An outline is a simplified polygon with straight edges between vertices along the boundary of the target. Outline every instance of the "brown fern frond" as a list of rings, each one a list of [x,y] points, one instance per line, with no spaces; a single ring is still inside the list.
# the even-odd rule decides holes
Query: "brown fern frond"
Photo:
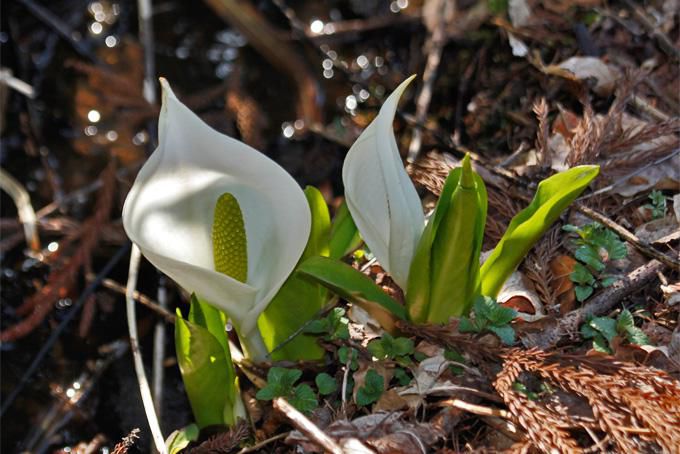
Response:
[[[554,276],[551,270],[550,263],[556,256],[561,245],[560,236],[560,225],[555,225],[543,236],[541,240],[531,251],[525,262],[525,274],[532,282],[543,303],[547,307],[555,307],[557,304],[557,297],[553,287]]]
[[[242,419],[237,424],[228,431],[217,434],[212,436],[207,440],[188,451],[191,454],[218,454],[229,453],[240,445],[240,443],[247,439],[250,433],[248,426]]]
[[[408,167],[408,170],[413,181],[422,186],[436,196],[440,195],[448,175],[453,167],[447,163],[443,157],[436,153],[428,153],[426,156],[422,157]]]
[[[51,311],[56,300],[66,295],[74,285],[80,269],[86,262],[98,242],[103,225],[109,218],[114,194],[116,167],[113,159],[102,173],[101,178],[103,184],[98,197],[94,215],[89,218],[81,225],[80,232],[81,241],[75,253],[69,257],[63,267],[57,269],[53,269],[47,279],[46,285],[36,293],[26,299],[22,305],[16,310],[19,315],[30,314],[19,322],[0,333],[0,342],[7,342],[12,341],[28,335]]]
[[[566,422],[562,417],[554,414],[533,401],[523,394],[514,390],[513,386],[523,372],[527,369],[524,357],[517,354],[505,355],[505,360],[502,371],[497,375],[494,387],[502,398],[517,421],[527,432],[529,438],[535,446],[545,452],[556,450],[560,452],[578,452],[583,451],[567,430],[562,429]]]
[[[515,381],[521,372],[529,372],[549,381],[552,385],[586,399],[591,408],[594,419],[602,432],[608,435],[611,443],[623,452],[637,452],[643,443],[653,443],[672,453],[680,443],[680,384],[663,372],[614,360],[610,357],[589,357],[552,354],[533,349],[526,351],[514,349],[503,355],[504,365],[494,385],[508,405],[512,404],[517,406],[518,398],[508,391],[508,380]],[[528,410],[510,408],[537,446],[542,449],[546,442],[547,434],[534,435],[519,417]]]
[[[548,146],[548,141],[550,132],[549,129],[548,117],[549,109],[546,99],[543,97],[533,105],[533,111],[539,121],[535,146],[539,157],[540,164],[545,167],[550,165],[551,161],[550,150]]]

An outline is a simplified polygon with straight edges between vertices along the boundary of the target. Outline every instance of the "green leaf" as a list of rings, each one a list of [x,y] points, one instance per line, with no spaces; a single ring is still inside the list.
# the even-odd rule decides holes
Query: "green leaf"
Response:
[[[649,337],[648,339],[647,335],[639,328],[634,326],[626,329],[626,337],[630,343],[637,345],[650,345]]]
[[[337,390],[338,386],[336,380],[330,375],[324,372],[322,372],[316,376],[315,381],[317,387],[321,395],[328,395],[333,393]]]
[[[372,356],[378,359],[387,359],[388,355],[381,339],[375,339],[371,340],[367,346],[367,349]]]
[[[277,367],[271,367],[268,373],[267,380],[267,384],[273,384],[279,386],[284,390],[288,392],[293,386],[302,376],[302,371],[297,369],[292,369]]]
[[[481,332],[481,329],[472,321],[468,317],[462,316],[459,321],[458,330],[461,333],[474,333]]]
[[[358,389],[356,397],[356,403],[360,406],[367,406],[377,401],[381,396],[384,390],[384,380],[382,376],[372,369],[369,369],[366,374],[364,386]]]
[[[624,333],[629,329],[635,327],[634,320],[632,313],[628,309],[624,309],[617,318],[616,328],[618,332]]]
[[[191,424],[181,429],[173,431],[167,438],[165,442],[169,454],[177,454],[189,445],[189,443],[198,439],[199,433],[199,427],[195,424]]]
[[[650,203],[644,206],[652,210],[652,216],[654,219],[663,218],[665,215],[667,207],[666,199],[662,192],[657,190],[653,190],[649,195]]]
[[[480,296],[476,298],[473,307],[473,311],[475,315],[475,320],[482,323],[485,323],[491,319],[492,314],[494,310],[494,306],[498,303],[492,298],[487,296]]]
[[[614,319],[607,317],[594,317],[587,321],[589,326],[599,332],[610,343],[617,334],[616,326],[616,322]]]
[[[495,15],[502,15],[507,11],[508,7],[508,0],[487,0],[488,7],[490,12]]]
[[[228,369],[233,369],[226,330],[226,316],[218,309],[211,305],[202,301],[194,294],[191,295],[190,309],[188,317],[188,321],[209,331],[220,344],[224,351],[225,357],[228,363]],[[230,399],[233,399],[233,396],[229,395]]]
[[[323,257],[312,257],[301,264],[298,268],[298,272],[325,286],[340,296],[360,306],[380,322],[384,329],[394,332],[396,319],[405,319],[406,313],[404,308],[389,296],[368,277],[345,263]]]
[[[600,282],[600,285],[605,288],[610,286],[620,279],[619,278],[615,276],[608,276],[603,278],[602,278]]]
[[[570,280],[576,284],[587,285],[591,285],[595,283],[595,279],[591,272],[584,266],[579,263],[576,263],[572,272],[570,275]]]
[[[224,193],[218,199],[216,203],[212,228],[212,238],[215,270],[242,282],[246,282],[248,273],[247,241],[243,218],[239,203],[231,193]]]
[[[330,235],[330,252],[329,257],[333,259],[339,259],[350,253],[360,245],[362,240],[345,201],[342,202],[333,220]]]
[[[494,306],[488,317],[488,318],[492,325],[498,326],[505,325],[511,322],[517,315],[517,311],[511,308],[504,307],[495,302],[494,301]]]
[[[328,298],[327,291],[324,287],[292,273],[268,306],[258,319],[258,327],[272,360],[320,360],[325,353],[314,336],[298,332],[303,325],[313,318],[325,305]],[[310,257],[329,255],[329,245],[330,219],[327,206],[321,194],[316,188],[309,186],[304,190],[312,216],[311,233],[306,247],[298,264]],[[296,333],[295,337],[291,338]]]
[[[515,332],[513,328],[508,325],[503,326],[488,326],[488,330],[492,332],[498,336],[503,344],[508,345],[513,345],[515,341]]]
[[[586,323],[584,323],[580,328],[581,335],[586,339],[591,339],[599,335],[599,332],[591,327]]]
[[[517,267],[533,245],[552,224],[558,219],[560,215],[586,188],[599,172],[599,166],[578,166],[555,175],[539,183],[536,194],[530,205],[515,216],[503,236],[481,268],[481,294],[496,297],[502,286],[510,275]]]
[[[207,329],[183,319],[178,308],[175,326],[175,341],[177,358],[182,377],[192,410],[198,426],[202,428],[210,425],[233,424],[235,420],[229,421],[224,420],[225,407],[230,404],[233,408],[234,401],[230,401],[229,396],[238,396],[238,387],[235,372],[230,360],[228,361],[222,345]]]
[[[310,386],[306,384],[302,384],[294,388],[293,395],[288,398],[289,402],[296,408],[303,413],[308,414],[318,407],[318,401],[314,392]]]
[[[600,256],[596,250],[592,246],[588,245],[582,245],[577,248],[575,252],[575,258],[580,261],[588,265],[597,271],[603,271],[605,268],[605,264],[601,260]]]
[[[431,286],[429,307],[427,321],[435,323],[445,323],[453,316],[467,315],[476,297],[479,293],[479,259],[483,240],[487,209],[487,193],[483,180],[472,170],[469,155],[466,155],[459,170],[458,183],[451,196],[440,224],[435,233],[431,256]]]
[[[410,339],[401,337],[395,338],[388,333],[384,333],[380,339],[375,339],[368,343],[367,349],[373,356],[379,359],[393,359],[413,353],[414,349],[414,342]]]
[[[592,345],[594,350],[604,353],[611,354],[612,352],[606,340],[602,335],[598,334],[593,339]]]
[[[412,380],[412,378],[404,369],[400,368],[395,368],[394,371],[394,378],[396,379],[400,386],[405,386],[409,384]]]
[[[256,394],[256,398],[259,400],[271,400],[277,397],[281,397],[288,398],[294,393],[294,384],[299,380],[302,375],[302,370],[290,369],[278,367],[271,367],[268,373],[267,380],[267,385],[261,389]]]
[[[356,349],[344,346],[338,349],[338,359],[341,364],[346,365],[349,360],[351,370],[356,370],[358,367],[358,353]]]
[[[331,311],[327,317],[329,340],[349,340],[349,319],[344,316],[346,312],[344,308],[336,308]]]
[[[479,290],[479,257],[483,237],[487,208],[487,195],[484,183],[480,176],[472,171],[468,155],[463,159],[463,166],[452,170],[448,176],[434,212],[420,239],[410,267],[406,293],[407,307],[410,320],[419,323],[427,322],[446,323],[450,317],[464,315],[468,313]]]
[[[585,301],[594,291],[593,287],[587,285],[583,286],[582,285],[578,285],[574,287],[575,295],[578,301],[581,302]]]

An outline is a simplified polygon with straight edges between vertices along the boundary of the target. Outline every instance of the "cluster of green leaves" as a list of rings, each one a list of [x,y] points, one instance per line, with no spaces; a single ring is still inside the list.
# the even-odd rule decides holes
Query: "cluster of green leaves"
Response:
[[[345,309],[336,307],[332,309],[326,317],[314,320],[304,327],[304,332],[312,334],[322,334],[324,339],[327,341],[342,340],[348,340],[350,336],[348,327],[349,319],[345,315]]]
[[[259,390],[256,395],[256,399],[268,401],[278,397],[284,398],[296,408],[300,411],[308,414],[318,407],[318,402],[316,394],[310,385],[304,383],[295,385],[302,376],[302,371],[297,369],[291,369],[279,367],[271,367],[268,373],[266,386]],[[336,392],[338,387],[337,381],[327,373],[324,372],[319,374],[315,378],[315,384],[320,395],[330,395]]]
[[[651,210],[653,219],[657,219],[665,217],[667,208],[667,203],[666,198],[662,192],[657,190],[653,190],[649,195],[650,203],[643,206]]]
[[[484,296],[476,298],[473,308],[474,318],[461,317],[458,330],[462,333],[468,332],[477,333],[490,332],[496,335],[500,338],[501,342],[507,345],[512,345],[515,341],[515,332],[510,323],[518,314],[514,309],[504,307],[500,305],[492,298]]]
[[[598,351],[606,353],[612,353],[610,346],[613,339],[617,336],[622,337],[632,344],[641,345],[648,345],[649,341],[645,333],[639,328],[635,326],[634,318],[631,312],[626,309],[621,312],[616,320],[609,317],[591,317],[581,326],[580,331],[583,337],[587,339],[592,339],[593,348]]]
[[[366,406],[378,401],[385,389],[384,386],[384,378],[373,369],[369,369],[365,376],[364,386],[360,387],[357,391],[356,400],[357,405],[362,406]]]
[[[614,283],[617,278],[603,273],[609,261],[622,259],[627,256],[626,246],[615,233],[598,223],[592,223],[579,227],[569,224],[564,226],[563,230],[577,234],[578,238],[574,242],[576,248],[574,256],[578,260],[569,279],[576,284],[574,289],[577,300],[583,302],[599,287],[607,287]]]
[[[372,356],[380,360],[387,359],[392,360],[402,365],[412,364],[409,355],[414,354],[414,343],[411,339],[403,337],[393,337],[388,333],[384,333],[380,338],[370,341],[367,347]]]

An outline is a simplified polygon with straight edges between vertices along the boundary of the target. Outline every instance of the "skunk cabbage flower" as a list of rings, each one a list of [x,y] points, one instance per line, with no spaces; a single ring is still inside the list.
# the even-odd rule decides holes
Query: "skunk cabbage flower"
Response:
[[[345,159],[342,173],[345,190],[346,203],[362,237],[383,268],[390,273],[395,282],[405,290],[408,278],[409,267],[424,227],[424,217],[421,202],[414,186],[404,168],[398,149],[392,126],[399,99],[415,76],[412,76],[399,85],[387,99],[374,120],[363,132],[350,149]]]
[[[310,233],[311,216],[305,195],[294,179],[276,163],[249,146],[215,131],[202,121],[177,99],[166,81],[162,78],[163,102],[159,120],[159,145],[142,168],[126,199],[123,210],[124,230],[149,261],[189,292],[223,311],[231,318],[247,354],[254,359],[263,359],[267,353],[257,326],[257,318],[267,306],[294,268],[304,249]],[[237,229],[224,235],[212,229],[230,226]],[[217,248],[227,248],[227,255],[218,253]],[[233,257],[240,251],[248,257]]]
[[[392,129],[392,124],[399,98],[413,77],[405,81],[388,97],[374,121],[369,125],[349,151],[343,167],[343,178],[347,205],[366,244],[405,293],[408,317],[414,322],[446,323],[451,316],[466,315],[479,294],[495,297],[503,284],[532,246],[577,196],[583,191],[598,173],[598,166],[578,166],[550,177],[540,183],[535,198],[529,206],[515,217],[488,261],[480,268],[479,262],[487,211],[487,194],[483,180],[472,169],[469,156],[463,158],[462,166],[450,172],[433,215],[425,228],[421,204],[416,191],[403,166]]]

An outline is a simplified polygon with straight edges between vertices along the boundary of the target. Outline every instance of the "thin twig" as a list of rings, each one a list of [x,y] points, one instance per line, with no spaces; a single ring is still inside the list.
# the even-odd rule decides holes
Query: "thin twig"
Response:
[[[17,208],[17,213],[20,221],[23,225],[25,238],[27,245],[32,251],[36,252],[40,251],[40,242],[36,227],[37,217],[31,202],[28,192],[20,182],[2,168],[0,168],[0,188],[8,194],[13,200]]]
[[[154,330],[153,356],[152,359],[152,378],[153,396],[157,415],[159,419],[162,417],[162,403],[163,393],[164,371],[165,347],[165,323],[160,319],[156,324]],[[157,292],[157,298],[160,308],[167,311],[167,290],[165,282],[166,277],[160,276]]]
[[[278,397],[273,400],[273,406],[287,417],[294,426],[319,446],[328,452],[335,454],[344,454],[343,449],[331,438],[287,401],[284,398]]]
[[[511,420],[512,418],[512,414],[506,410],[500,409],[474,404],[455,398],[454,399],[450,399],[440,402],[439,405],[444,406],[448,406],[456,408],[475,414],[485,416],[494,416]]]
[[[153,311],[163,318],[167,323],[174,324],[176,317],[174,314],[165,309],[162,309],[159,304],[144,294],[136,290],[134,290],[133,297],[135,300]],[[111,279],[106,278],[102,282],[102,286],[122,294],[125,295],[126,291],[126,287]],[[86,279],[90,280],[94,279],[94,274],[87,274]]]
[[[423,85],[417,98],[415,118],[418,123],[424,123],[432,96],[433,86],[441,59],[442,51],[447,41],[446,30],[447,20],[446,20],[448,9],[455,8],[456,2],[452,2],[447,0],[428,0],[439,3],[436,5],[439,16],[439,20],[424,45],[424,49],[427,53],[427,57],[426,64],[423,75]],[[421,149],[422,135],[422,131],[418,126],[414,127],[407,157],[407,162],[412,164],[416,160]]]
[[[247,447],[240,450],[237,454],[244,454],[257,451],[261,448],[269,444],[284,438],[288,436],[291,432],[286,432],[284,433],[278,434],[274,436],[264,440],[252,446]]]
[[[35,91],[33,87],[29,84],[13,76],[11,70],[7,68],[0,68],[0,83],[5,85],[13,89],[22,94],[32,100],[35,96]]]
[[[131,348],[134,361],[134,365],[140,390],[142,401],[155,446],[158,452],[162,454],[167,454],[167,452],[157,416],[155,412],[154,405],[151,393],[144,368],[138,339],[136,315],[136,308],[133,296],[136,287],[141,253],[137,245],[133,245],[130,260],[127,285],[126,290],[126,309]]]

